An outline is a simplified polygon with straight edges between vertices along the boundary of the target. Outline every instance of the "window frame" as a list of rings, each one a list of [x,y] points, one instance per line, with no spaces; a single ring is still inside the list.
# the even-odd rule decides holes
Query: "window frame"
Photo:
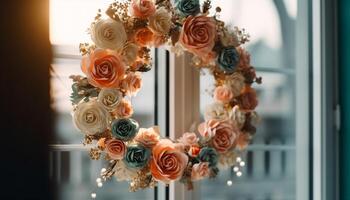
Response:
[[[311,199],[316,200],[339,199],[338,190],[338,153],[336,149],[338,142],[337,128],[339,124],[338,119],[339,112],[337,88],[337,70],[329,66],[337,66],[336,53],[337,45],[336,30],[336,3],[324,0],[312,0],[308,1],[298,0],[298,16],[296,22],[296,54],[297,58],[295,71],[296,105],[296,169],[296,199]],[[193,122],[199,122],[199,71],[189,66],[190,58],[187,54],[180,57],[167,53],[165,49],[158,49],[155,54],[156,84],[156,111],[156,124],[160,125],[162,132],[174,139],[179,137],[184,132],[190,130]],[[162,199],[170,200],[183,199],[199,199],[198,189],[201,185],[195,184],[195,191],[189,191],[182,185],[178,183],[171,183],[168,190],[165,185],[160,185],[155,191],[155,200]],[[89,149],[80,145],[71,144],[67,145],[50,145],[52,151],[85,151]],[[75,59],[80,57],[74,55],[67,55],[55,54],[55,57]],[[276,71],[267,67],[258,69],[262,71]]]

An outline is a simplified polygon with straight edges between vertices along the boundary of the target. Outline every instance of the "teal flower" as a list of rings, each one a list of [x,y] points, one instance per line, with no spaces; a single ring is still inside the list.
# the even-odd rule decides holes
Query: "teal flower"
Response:
[[[233,73],[239,61],[239,55],[235,47],[231,46],[227,47],[224,47],[221,51],[217,59],[217,61],[221,70],[226,73]]]
[[[193,16],[199,13],[200,11],[200,5],[199,0],[177,0],[176,5],[176,7],[180,14],[186,17],[187,16],[191,15]]]
[[[148,149],[141,145],[131,145],[127,147],[127,151],[125,156],[124,158],[124,162],[128,167],[133,168],[141,168],[145,166],[148,162],[150,158],[151,153],[150,149]]]
[[[135,120],[128,118],[125,118],[121,119],[117,119],[113,121],[111,126],[112,134],[112,135],[118,139],[125,141],[128,141],[134,138],[139,129],[139,124]]]
[[[216,165],[218,161],[218,155],[215,149],[210,147],[205,147],[201,149],[198,156],[199,160],[203,162],[209,162],[209,166],[212,167],[216,166]]]

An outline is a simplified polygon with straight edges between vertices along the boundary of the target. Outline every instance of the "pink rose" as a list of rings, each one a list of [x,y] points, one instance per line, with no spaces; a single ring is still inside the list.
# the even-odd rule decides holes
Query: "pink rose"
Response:
[[[131,7],[131,11],[133,16],[144,19],[154,14],[156,10],[155,6],[152,0],[132,0]]]
[[[182,31],[181,31],[179,40],[182,45],[189,51],[194,54],[202,58],[212,57],[214,55],[212,50],[215,45],[217,32],[216,29],[216,24],[213,18],[204,16],[190,16],[184,21]]]
[[[203,138],[208,140],[212,138],[215,134],[216,132],[216,128],[220,123],[220,121],[215,119],[212,119],[202,123],[198,126],[198,130],[201,135]]]
[[[126,100],[122,100],[118,105],[114,111],[113,110],[113,114],[117,116],[119,118],[126,118],[130,117],[133,113],[133,109],[131,104],[130,102]]]
[[[212,145],[219,153],[224,153],[231,149],[234,145],[235,140],[236,136],[239,132],[233,124],[228,120],[219,120],[213,119],[199,125],[198,129],[201,135],[206,139],[211,139]]]
[[[231,101],[234,96],[233,93],[229,87],[225,86],[220,86],[216,87],[216,88],[214,92],[214,99],[217,101],[219,101],[223,103],[227,103]]]
[[[179,180],[182,176],[187,166],[188,158],[186,154],[178,149],[174,143],[168,139],[163,139],[158,142],[156,146],[153,147],[152,152],[152,157],[150,165],[150,170],[153,176],[156,180],[161,181],[165,183],[169,183],[171,181]]]
[[[199,162],[201,163],[194,164],[192,168],[191,177],[192,181],[195,181],[200,180],[204,178],[209,177],[210,173],[209,164],[209,162]]]
[[[126,147],[123,141],[116,139],[110,139],[105,142],[106,151],[111,158],[114,159],[121,159],[123,158],[126,151]]]
[[[192,132],[187,132],[183,134],[182,137],[179,138],[178,141],[183,144],[189,146],[197,144],[198,140],[199,140],[196,134]]]
[[[134,139],[135,141],[140,143],[144,145],[146,147],[151,148],[156,145],[159,141],[160,137],[159,131],[159,127],[155,126],[147,129],[141,127],[138,133]]]
[[[142,81],[141,74],[136,72],[137,73],[131,73],[127,74],[127,75],[124,79],[121,84],[121,87],[124,91],[125,89],[126,94],[130,96],[132,95],[136,95],[136,94],[140,89],[142,86]]]

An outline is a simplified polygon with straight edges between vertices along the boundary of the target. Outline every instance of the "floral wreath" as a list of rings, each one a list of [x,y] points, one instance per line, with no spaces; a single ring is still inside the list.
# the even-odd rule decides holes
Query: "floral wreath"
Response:
[[[101,177],[97,179],[98,187],[102,186],[102,182],[113,176],[120,180],[129,181],[131,191],[155,186],[158,181],[168,184],[172,181],[182,181],[191,189],[193,181],[215,177],[222,168],[233,168],[237,176],[241,175],[240,168],[245,164],[239,156],[249,143],[256,130],[255,125],[258,120],[257,114],[254,110],[258,104],[256,91],[251,87],[254,82],[260,84],[262,79],[256,76],[255,70],[250,64],[250,56],[241,45],[249,41],[249,35],[236,27],[231,29],[217,18],[221,10],[218,6],[214,15],[210,15],[211,1],[205,0],[201,6],[198,0],[176,0],[175,5],[168,0],[129,0],[125,2],[112,2],[103,16],[99,11],[89,30],[93,43],[79,44],[82,55],[81,68],[86,77],[72,75],[73,80],[71,100],[74,107],[73,118],[74,124],[85,136],[84,144],[94,145],[90,151],[90,158],[98,160],[103,154],[109,162],[108,168],[101,171]],[[178,139],[161,138],[158,127],[140,128],[138,122],[131,118],[133,111],[132,105],[127,98],[136,95],[142,85],[141,73],[151,70],[150,47],[157,47],[165,44],[177,55],[186,51],[191,53],[193,66],[199,69],[208,69],[215,79],[214,104],[208,106],[205,112],[205,121],[198,126],[198,132],[186,132]],[[97,194],[91,194],[94,199]]]

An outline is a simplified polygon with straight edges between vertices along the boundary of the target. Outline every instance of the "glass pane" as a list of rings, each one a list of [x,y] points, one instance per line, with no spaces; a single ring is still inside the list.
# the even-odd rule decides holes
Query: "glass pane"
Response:
[[[51,86],[52,107],[55,113],[55,128],[56,138],[50,143],[55,144],[81,144],[83,139],[82,134],[73,126],[71,114],[72,108],[69,97],[71,92],[71,86],[72,82],[69,78],[70,75],[82,75],[80,67],[79,42],[91,41],[86,31],[96,14],[98,9],[105,9],[112,0],[50,0],[50,39],[53,46],[54,57],[52,65]],[[80,200],[91,199],[90,193],[97,190],[97,195],[99,199],[111,199],[115,200],[122,199],[145,199],[149,200],[154,199],[154,189],[148,189],[133,193],[129,193],[127,182],[118,182],[115,179],[105,182],[103,188],[97,189],[96,185],[96,181],[101,169],[108,165],[103,161],[96,161],[90,160],[88,151],[73,151],[64,152],[51,152],[51,172],[52,178],[57,184],[58,198],[64,200],[69,199]],[[155,81],[154,68],[150,71],[143,74],[143,86],[137,96],[130,99],[132,103],[134,111],[133,118],[139,122],[141,127],[148,127],[154,124]]]
[[[245,166],[241,177],[237,177],[232,169],[221,171],[217,178],[203,181],[199,186],[200,200],[226,200],[230,199],[245,200],[291,200],[296,198],[296,177],[295,164],[296,160],[295,149],[295,93],[295,81],[294,77],[295,61],[295,23],[297,16],[297,0],[232,0],[230,1],[212,1],[214,10],[219,5],[222,9],[219,18],[232,26],[244,27],[251,36],[251,41],[245,46],[251,54],[252,63],[257,69],[257,75],[262,77],[263,85],[253,85],[257,90],[259,98],[259,105],[256,109],[262,120],[258,127],[252,143],[244,153]],[[204,73],[200,80],[200,101],[201,113],[203,114],[206,106],[213,102],[212,94],[214,81],[213,77]],[[233,184],[226,184],[230,179]]]
[[[232,27],[237,26],[240,28],[245,28],[250,35],[250,41],[246,47],[253,56],[252,65],[257,67],[294,68],[295,64],[294,58],[295,52],[295,24],[297,12],[297,0],[279,0],[275,1],[271,0],[231,0],[227,1],[212,1],[212,9],[211,13],[215,13],[215,8],[218,6],[222,8],[219,18]]]

